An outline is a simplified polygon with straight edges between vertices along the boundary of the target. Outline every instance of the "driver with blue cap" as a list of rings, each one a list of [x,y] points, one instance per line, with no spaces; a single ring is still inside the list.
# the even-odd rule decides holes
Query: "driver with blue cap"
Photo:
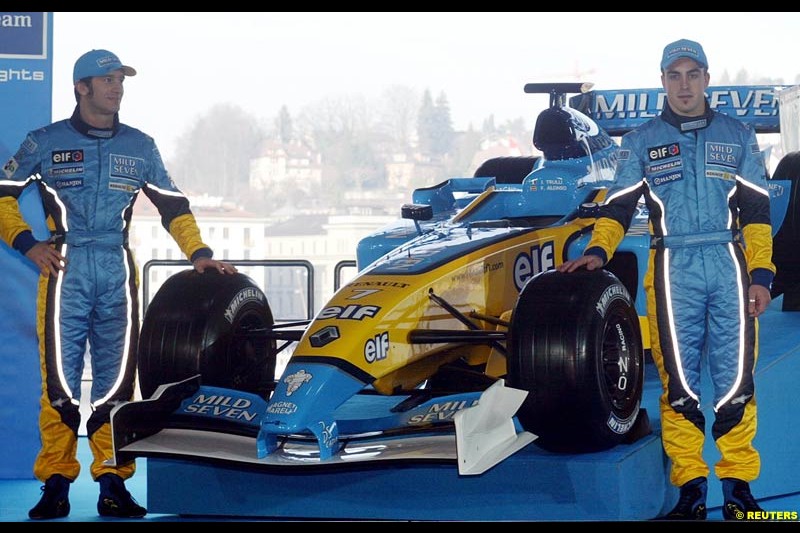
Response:
[[[115,53],[100,49],[84,53],[74,64],[73,81],[77,104],[71,117],[30,132],[15,155],[4,165],[0,183],[0,237],[29,259],[41,271],[37,312],[40,364],[43,377],[39,419],[41,447],[34,464],[34,476],[44,482],[40,501],[28,512],[31,520],[62,518],[70,514],[69,487],[82,469],[77,457],[77,438],[81,419],[80,404],[84,358],[88,348],[92,373],[90,400],[91,412],[86,425],[92,457],[90,474],[99,485],[98,513],[102,516],[137,519],[147,512],[130,494],[123,483],[135,473],[135,461],[108,464],[113,455],[110,413],[115,406],[133,399],[139,329],[138,270],[129,245],[129,231],[135,201],[141,191],[159,210],[163,225],[199,274],[207,269],[226,274],[236,274],[235,266],[212,258],[213,252],[203,241],[187,198],[173,183],[152,137],[118,121],[126,77],[136,76],[136,69],[123,64]],[[39,242],[19,211],[18,197],[30,183],[38,187],[51,237]]]
[[[772,301],[769,289],[776,269],[772,261],[770,206],[765,163],[753,129],[737,119],[712,110],[704,94],[709,85],[708,60],[701,44],[682,38],[664,47],[660,63],[662,84],[667,96],[662,113],[621,138],[615,184],[610,188],[583,256],[559,265],[559,271],[601,268],[608,262],[627,231],[642,196],[650,214],[651,242],[648,269],[644,281],[652,355],[662,382],[660,405],[663,448],[671,461],[670,482],[680,488],[679,501],[664,519],[701,520],[707,517],[706,498],[710,470],[703,457],[706,421],[701,406],[701,362],[706,360],[713,387],[713,397],[702,399],[712,405],[715,419],[710,430],[721,456],[713,471],[721,481],[724,500],[723,518],[735,520],[757,519],[761,510],[748,485],[760,475],[760,455],[753,445],[757,422],[754,377],[758,348],[758,318]]]

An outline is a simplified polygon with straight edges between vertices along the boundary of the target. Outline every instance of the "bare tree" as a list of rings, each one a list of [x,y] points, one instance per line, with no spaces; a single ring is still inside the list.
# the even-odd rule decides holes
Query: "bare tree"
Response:
[[[394,85],[385,90],[379,103],[380,107],[380,121],[379,128],[393,141],[395,150],[404,150],[409,148],[412,144],[417,117],[417,111],[419,107],[419,92],[410,87],[401,85]]]
[[[293,140],[294,136],[292,120],[290,114],[286,105],[283,105],[280,110],[275,122],[276,129],[278,137],[282,143],[286,144]]]
[[[354,96],[332,96],[311,104],[302,109],[297,120],[297,128],[306,135],[310,134],[314,137],[326,137],[332,135],[355,135],[371,129],[373,114],[362,95]]]
[[[322,160],[326,177],[325,182],[332,186],[323,193],[328,197],[335,191],[378,186],[385,182],[383,163],[377,155],[373,144],[376,137],[375,114],[362,95],[330,97],[304,108],[301,112],[297,121],[298,127],[304,137],[312,139],[313,145],[322,155]]]
[[[191,128],[178,140],[175,159],[170,162],[171,172],[186,191],[204,192],[214,196],[235,197],[245,193],[248,187],[250,159],[254,157],[263,137],[258,121],[238,106],[227,104],[216,104],[204,115],[199,117]]]

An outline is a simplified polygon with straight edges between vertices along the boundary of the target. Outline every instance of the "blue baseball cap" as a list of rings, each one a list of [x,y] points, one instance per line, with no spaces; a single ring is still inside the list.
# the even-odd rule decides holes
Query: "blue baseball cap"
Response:
[[[75,84],[80,80],[89,77],[104,76],[116,70],[122,70],[126,76],[135,76],[137,72],[134,68],[122,64],[120,60],[116,55],[109,51],[100,49],[102,50],[92,50],[79,57],[74,66],[73,75],[73,80]]]
[[[708,69],[708,62],[702,46],[697,42],[686,39],[681,39],[669,44],[664,48],[661,63],[661,71],[666,70],[672,63],[681,58],[688,58],[693,60],[704,68]]]

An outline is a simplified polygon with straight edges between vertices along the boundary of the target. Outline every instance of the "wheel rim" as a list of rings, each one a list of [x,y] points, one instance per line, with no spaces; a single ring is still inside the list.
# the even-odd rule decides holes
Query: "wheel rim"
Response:
[[[228,361],[237,362],[231,370],[231,384],[235,389],[244,390],[259,388],[257,392],[263,396],[268,397],[274,389],[274,375],[276,362],[275,351],[275,342],[267,340],[264,333],[271,324],[266,323],[258,312],[251,312],[242,316],[233,326],[229,348],[226,357]],[[260,390],[266,385],[269,390]],[[269,376],[273,379],[265,381]]]
[[[639,371],[641,362],[637,356],[636,343],[636,332],[630,321],[623,316],[615,316],[609,322],[603,333],[601,358],[602,364],[601,374],[604,379],[605,389],[615,410],[624,412],[630,410],[632,401],[632,393],[638,389]]]

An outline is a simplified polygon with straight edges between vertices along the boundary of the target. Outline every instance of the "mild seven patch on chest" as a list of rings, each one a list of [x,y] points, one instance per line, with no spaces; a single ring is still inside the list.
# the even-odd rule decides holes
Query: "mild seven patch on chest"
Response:
[[[735,144],[712,142],[705,142],[705,161],[706,165],[722,167],[730,169],[736,169],[739,167],[741,155],[741,146]]]
[[[123,177],[127,178],[140,179],[144,172],[144,167],[145,163],[143,158],[134,157],[125,155],[114,154],[110,154],[109,168],[111,177]]]

